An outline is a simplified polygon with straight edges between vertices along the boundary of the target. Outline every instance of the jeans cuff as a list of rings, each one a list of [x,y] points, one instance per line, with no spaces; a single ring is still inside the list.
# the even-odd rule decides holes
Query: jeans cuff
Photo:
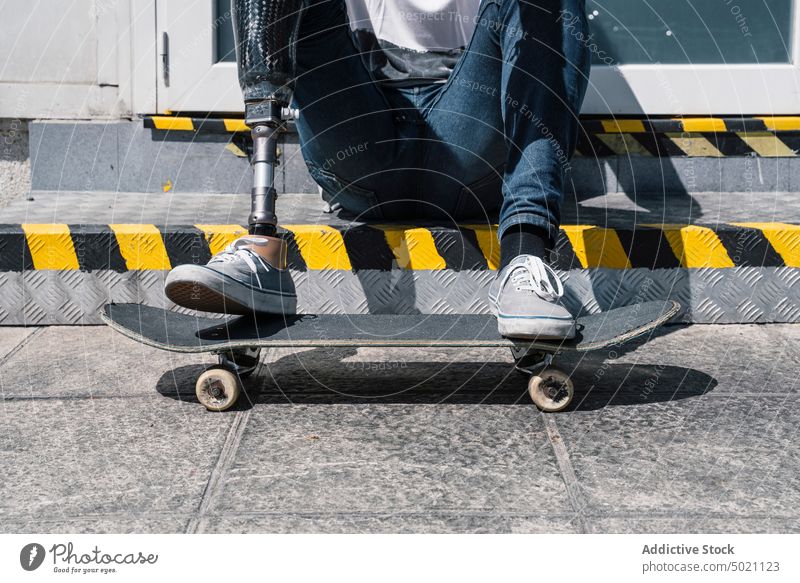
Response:
[[[549,239],[548,244],[548,248],[553,248],[558,232],[558,227],[554,225],[545,217],[532,213],[519,213],[503,220],[498,227],[497,237],[499,241],[507,229],[513,226],[523,224],[528,224],[542,229],[546,231]]]

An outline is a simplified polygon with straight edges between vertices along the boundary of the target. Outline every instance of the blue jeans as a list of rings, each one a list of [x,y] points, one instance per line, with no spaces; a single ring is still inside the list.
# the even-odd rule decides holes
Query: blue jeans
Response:
[[[447,81],[400,88],[377,83],[367,68],[352,39],[343,0],[309,0],[297,43],[297,79],[293,105],[302,111],[297,125],[303,156],[314,179],[345,208],[361,219],[424,219],[489,222],[499,210],[499,236],[512,225],[529,224],[545,229],[553,240],[558,229],[566,168],[576,144],[578,115],[587,85],[590,65],[584,0],[483,0],[472,39]]]

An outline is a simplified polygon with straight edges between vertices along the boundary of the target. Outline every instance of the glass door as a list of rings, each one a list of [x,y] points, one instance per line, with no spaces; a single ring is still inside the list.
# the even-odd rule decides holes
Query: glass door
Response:
[[[157,9],[158,48],[160,56],[158,86],[158,107],[160,111],[239,113],[243,111],[243,103],[238,82],[235,61],[234,43],[230,12],[230,0],[158,0]]]
[[[586,5],[591,29],[590,39],[581,39],[592,52],[594,67],[583,113],[622,114],[787,114],[800,112],[800,53],[798,49],[798,17],[797,2],[792,0],[588,0]]]
[[[714,114],[797,114],[800,110],[800,56],[798,0],[587,0],[586,8],[591,27],[590,37],[577,39],[592,51],[594,65],[583,113],[595,114],[703,115]],[[243,106],[237,82],[229,0],[158,0],[158,39],[162,73],[159,77],[158,109],[187,112],[242,112]],[[562,14],[567,21],[577,15]]]

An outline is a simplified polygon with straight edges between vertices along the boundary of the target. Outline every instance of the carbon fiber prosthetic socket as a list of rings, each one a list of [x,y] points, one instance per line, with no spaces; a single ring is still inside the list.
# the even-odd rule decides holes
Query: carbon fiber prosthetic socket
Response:
[[[303,0],[232,0],[232,11],[236,43],[238,74],[245,102],[275,101],[284,106],[289,104],[295,67],[296,40],[304,4]]]

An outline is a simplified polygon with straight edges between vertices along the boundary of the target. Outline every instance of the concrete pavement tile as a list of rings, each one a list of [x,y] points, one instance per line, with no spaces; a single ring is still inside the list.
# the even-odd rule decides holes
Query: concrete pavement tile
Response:
[[[592,515],[620,513],[652,514],[701,513],[747,516],[793,517],[800,502],[800,454],[796,446],[800,421],[800,397],[788,395],[778,397],[742,398],[732,393],[724,398],[703,397],[628,407],[610,407],[597,411],[579,411],[557,416],[557,425],[587,502],[587,513]]]
[[[773,324],[769,325],[742,325],[671,327],[663,328],[648,342],[631,344],[591,353],[591,359],[606,358],[612,353],[619,356],[611,362],[616,366],[626,365],[649,366],[655,373],[648,384],[652,390],[671,391],[689,390],[693,380],[700,380],[699,375],[688,375],[684,378],[664,376],[662,368],[681,367],[709,377],[715,381],[710,394],[747,393],[751,394],[770,393],[797,393],[800,389],[797,372],[800,367],[800,326],[792,324]]]
[[[722,397],[734,393],[738,395],[796,394],[800,387],[796,372],[800,363],[800,325],[671,326],[663,328],[651,338],[588,353],[567,353],[559,357],[557,365],[571,374],[576,388],[575,408],[583,411],[607,406],[641,404],[694,398],[705,394]],[[514,371],[509,350],[406,349],[398,350],[366,349],[335,350],[315,349],[292,351],[275,351],[265,360],[268,364],[254,383],[262,385],[261,401],[272,403],[299,402],[335,403],[350,402],[373,402],[528,403],[524,378]]]
[[[150,348],[126,338],[107,327],[50,327],[40,333],[0,366],[0,387],[5,398],[103,396],[156,395],[157,391],[169,393],[180,391],[188,396],[194,395],[194,384],[203,364],[213,362],[209,355],[184,355]]]
[[[284,350],[272,351],[265,359],[265,365],[251,384],[262,388],[259,402],[270,403],[302,402],[311,403],[380,403],[493,403],[498,404],[531,403],[526,393],[526,378],[514,369],[509,350],[475,349],[359,349],[319,349],[290,351]]]
[[[662,517],[654,516],[630,517],[603,517],[599,518],[589,517],[587,521],[590,533],[677,534],[685,533],[738,534],[800,533],[800,518],[781,518],[754,516],[750,517],[728,517],[695,515],[691,516]]]
[[[539,414],[532,406],[418,405],[258,405],[254,408],[221,492],[209,506],[210,513],[246,512],[316,513],[323,512],[458,512],[480,511],[541,513],[545,497],[548,512],[563,514],[573,513]]]
[[[8,354],[24,340],[34,332],[37,328],[13,327],[2,327],[0,330],[0,365],[4,362]]]
[[[4,522],[52,520],[89,514],[188,513],[196,511],[235,415],[212,415],[195,403],[188,404],[159,397],[136,399],[50,400],[5,401],[0,416],[0,452],[0,473],[3,477],[3,495],[0,501],[0,516]]]
[[[0,531],[7,533],[90,534],[147,534],[184,533],[189,516],[163,517],[143,517],[132,514],[128,515],[109,517],[81,517],[50,520],[0,521]]]
[[[564,355],[557,362],[557,366],[569,374],[575,386],[575,396],[570,410],[596,410],[611,406],[624,406],[695,398],[715,390],[717,383],[714,378],[697,369],[680,365],[662,364],[659,360],[641,359],[637,362],[622,362],[612,357],[614,352],[597,351],[596,353]]]
[[[338,513],[334,514],[276,514],[233,516],[216,516],[206,517],[203,532],[210,533],[392,533],[400,534],[413,533],[449,533],[462,534],[475,533],[577,533],[571,516],[538,516],[493,514],[475,515],[456,513],[375,513],[361,514]]]

